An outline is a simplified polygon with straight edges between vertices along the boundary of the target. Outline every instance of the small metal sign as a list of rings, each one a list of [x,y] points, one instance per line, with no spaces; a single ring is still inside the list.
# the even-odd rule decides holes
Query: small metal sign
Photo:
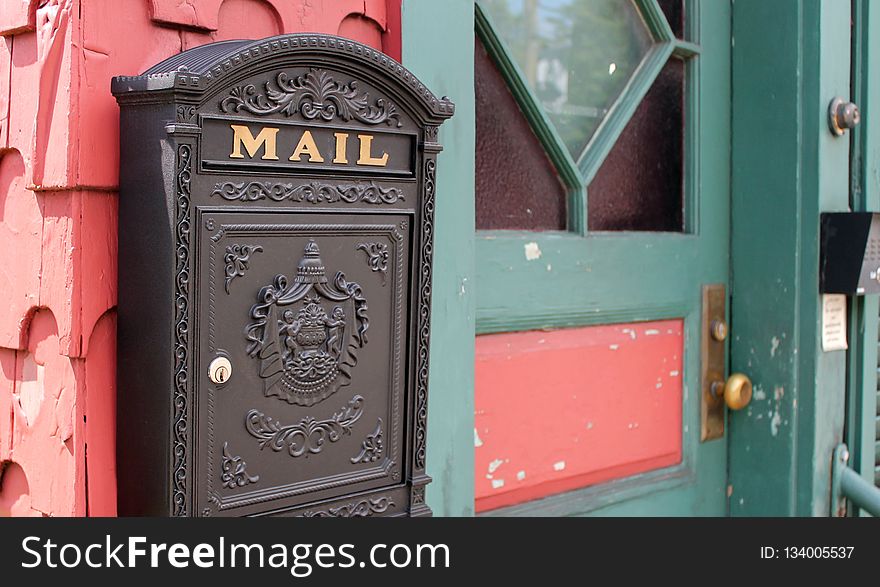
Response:
[[[225,516],[335,516],[426,515],[425,484],[430,302],[439,124],[454,113],[451,101],[435,97],[411,73],[387,56],[347,39],[316,35],[287,35],[258,41],[232,41],[203,46],[168,59],[139,76],[115,78],[112,89],[121,106],[121,133],[119,347],[119,514],[128,515]]]

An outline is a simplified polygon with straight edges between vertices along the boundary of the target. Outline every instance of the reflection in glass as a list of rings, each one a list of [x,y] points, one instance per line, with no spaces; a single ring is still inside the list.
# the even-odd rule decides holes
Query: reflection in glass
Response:
[[[652,41],[649,30],[631,0],[477,0],[492,22],[495,30],[510,50],[510,55],[522,71],[527,82],[573,157],[578,158],[650,48]]]

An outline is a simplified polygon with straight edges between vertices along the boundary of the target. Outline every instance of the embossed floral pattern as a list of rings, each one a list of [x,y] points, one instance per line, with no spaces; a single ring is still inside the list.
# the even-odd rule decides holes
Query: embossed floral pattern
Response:
[[[356,394],[347,405],[327,419],[319,421],[309,415],[293,425],[282,425],[270,417],[257,410],[252,410],[246,415],[245,425],[248,432],[259,440],[260,449],[268,447],[277,452],[286,449],[291,457],[296,458],[305,455],[321,453],[327,442],[335,443],[344,435],[351,434],[352,425],[362,416],[364,398]]]
[[[261,246],[233,244],[226,247],[226,253],[224,257],[225,267],[225,290],[228,295],[230,292],[230,283],[237,277],[244,276],[249,267],[250,258],[252,254],[263,250]]]
[[[401,190],[395,187],[385,188],[374,182],[333,185],[316,181],[303,184],[263,182],[253,181],[240,183],[228,182],[216,184],[210,196],[218,196],[229,201],[237,201],[252,202],[267,199],[277,202],[285,201],[313,203],[312,204],[343,202],[348,203],[361,202],[371,204],[394,204],[405,198]]]
[[[285,72],[279,73],[274,80],[265,82],[263,94],[252,84],[236,87],[219,104],[223,112],[245,112],[261,116],[279,113],[291,117],[298,114],[307,120],[321,119],[325,121],[331,121],[337,118],[347,122],[352,120],[371,125],[385,124],[398,127],[402,126],[396,105],[382,98],[378,98],[371,105],[368,93],[359,93],[358,81],[353,80],[346,84],[338,82],[326,70],[313,68],[306,74],[293,79]]]

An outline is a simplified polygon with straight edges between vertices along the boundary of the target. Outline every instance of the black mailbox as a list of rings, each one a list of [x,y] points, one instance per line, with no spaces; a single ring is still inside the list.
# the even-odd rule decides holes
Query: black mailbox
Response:
[[[880,214],[868,213],[844,212],[840,213],[822,213],[821,221],[820,292],[825,293],[834,293],[852,295],[880,293]]]
[[[271,515],[328,516],[426,515],[425,474],[430,306],[438,126],[455,110],[448,98],[438,99],[397,61],[348,39],[317,35],[286,35],[258,41],[227,41],[195,48],[163,61],[140,76],[114,78],[112,88],[121,108],[121,137],[118,383],[118,440],[119,514],[124,515],[235,516]]]

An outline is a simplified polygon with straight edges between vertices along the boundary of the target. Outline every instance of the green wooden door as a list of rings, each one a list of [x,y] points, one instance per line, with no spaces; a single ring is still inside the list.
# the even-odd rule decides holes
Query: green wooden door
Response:
[[[477,336],[475,446],[476,511],[492,515],[725,515],[727,511],[727,437],[701,443],[701,391],[702,289],[705,284],[730,284],[731,7],[725,1],[477,0]],[[495,74],[479,61],[481,46],[505,82],[533,136],[504,111],[502,91],[480,86]],[[541,146],[548,160],[499,168],[518,151],[499,156],[499,148],[534,140]],[[549,169],[555,171],[559,184],[516,194],[518,184],[533,182]],[[649,448],[654,439],[671,447],[654,455]],[[555,209],[541,208],[555,196]],[[602,79],[583,81],[598,70]]]

